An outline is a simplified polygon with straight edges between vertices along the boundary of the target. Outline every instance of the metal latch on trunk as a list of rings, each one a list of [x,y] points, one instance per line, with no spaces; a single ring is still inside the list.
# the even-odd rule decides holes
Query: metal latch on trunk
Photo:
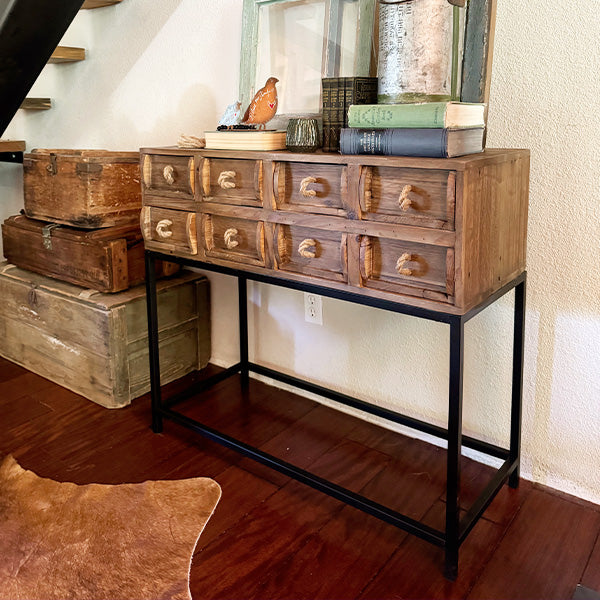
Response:
[[[50,153],[49,158],[50,162],[51,163],[46,166],[46,170],[53,176],[57,175],[58,170],[57,163],[57,158],[56,154],[52,153]]]
[[[43,245],[46,250],[52,250],[52,243],[51,236],[53,230],[61,226],[60,224],[52,223],[43,227],[42,230]]]

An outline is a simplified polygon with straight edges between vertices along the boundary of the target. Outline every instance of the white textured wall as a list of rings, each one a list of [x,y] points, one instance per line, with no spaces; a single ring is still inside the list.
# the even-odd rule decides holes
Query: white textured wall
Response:
[[[600,20],[597,2],[566,2],[562,0],[533,0],[526,2],[498,1],[494,70],[489,115],[488,146],[532,149],[528,263],[529,272],[523,430],[523,476],[600,503],[600,254],[598,246],[600,192],[599,113],[600,107]],[[180,133],[198,134],[214,126],[222,108],[237,97],[242,0],[125,0],[120,6],[80,13],[62,43],[69,45],[84,45],[90,56],[83,64],[47,66],[31,94],[55,98],[53,111],[16,116],[4,137],[27,140],[28,147],[108,148],[124,150],[174,143]],[[443,425],[446,417],[448,334],[447,327],[324,299],[324,327],[303,322],[303,301],[300,293],[254,285],[250,294],[252,335],[250,351],[255,360]],[[512,298],[506,298],[475,318],[466,326],[465,432],[505,444],[508,433]],[[225,277],[210,275],[213,286],[213,361],[224,365],[236,360],[237,327],[231,316],[236,310],[235,285]],[[17,212],[21,205],[21,178],[18,167],[0,164],[1,218]]]

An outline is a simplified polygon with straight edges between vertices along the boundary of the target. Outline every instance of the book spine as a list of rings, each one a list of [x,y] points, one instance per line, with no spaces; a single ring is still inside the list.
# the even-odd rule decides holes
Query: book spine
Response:
[[[445,124],[445,119],[447,103],[424,103],[418,104],[377,105],[377,104],[354,105],[349,108],[348,127],[365,128],[443,128]]]
[[[323,142],[322,146],[324,151],[329,151],[330,143],[331,113],[331,78],[322,78],[322,109],[323,131]]]
[[[345,128],[341,131],[340,140],[340,149],[342,154],[363,154],[401,156],[414,156],[436,158],[448,158],[447,145],[448,129],[416,128],[366,129]]]
[[[378,82],[378,77],[357,77],[355,80],[355,92],[353,100],[351,104],[358,104],[362,105],[367,104],[377,104]]]
[[[350,77],[346,77],[344,80],[344,103],[343,120],[342,127],[348,127],[348,110],[350,106],[355,103],[354,101],[356,93],[356,78]]]
[[[373,104],[377,102],[377,77],[347,77],[345,81],[344,121],[343,126],[348,128],[348,110],[352,104]]]
[[[345,87],[344,78],[333,78],[331,94],[332,98],[332,109],[331,130],[330,151],[336,152],[339,151],[339,139],[340,131],[343,126],[344,101],[345,93]]]
[[[339,102],[343,102],[343,89],[340,98],[339,83],[340,78],[323,78],[323,85],[324,102],[323,109],[323,150],[328,152],[339,151],[339,131],[341,127],[338,122],[339,120]]]

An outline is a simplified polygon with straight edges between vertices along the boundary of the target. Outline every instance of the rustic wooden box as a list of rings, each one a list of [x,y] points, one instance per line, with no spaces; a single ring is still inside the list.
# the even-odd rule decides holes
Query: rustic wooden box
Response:
[[[127,223],[138,218],[141,205],[141,192],[139,158],[139,152],[122,152],[99,150],[60,150],[38,149],[24,156],[24,202],[25,214],[30,217],[85,228],[102,228]]]
[[[24,269],[106,293],[118,292],[143,282],[145,277],[143,237],[139,224],[135,223],[92,230],[69,227],[28,218],[22,215],[8,217],[2,225],[4,255],[8,262]],[[161,262],[157,267],[157,276],[172,275],[180,269],[175,263]]]
[[[88,290],[23,270],[4,262],[0,266],[0,355],[107,408],[120,408],[150,390],[145,290],[143,285],[126,291],[108,295]],[[206,365],[210,357],[209,289],[207,278],[193,272],[183,270],[179,275],[157,282],[158,310],[160,322],[161,383],[170,382]]]

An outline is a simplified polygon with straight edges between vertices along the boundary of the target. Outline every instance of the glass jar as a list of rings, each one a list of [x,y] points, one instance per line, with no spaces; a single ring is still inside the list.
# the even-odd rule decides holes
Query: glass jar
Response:
[[[457,0],[379,0],[378,103],[384,104],[460,100],[460,66],[462,62],[462,43],[464,32],[465,8],[459,8]]]

